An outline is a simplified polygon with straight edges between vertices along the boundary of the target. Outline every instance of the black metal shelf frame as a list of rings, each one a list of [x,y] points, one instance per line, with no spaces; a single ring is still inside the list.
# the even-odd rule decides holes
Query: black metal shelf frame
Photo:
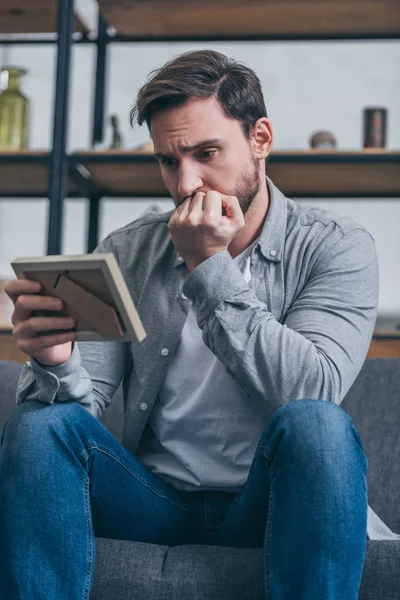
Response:
[[[96,44],[97,51],[93,114],[92,147],[104,140],[104,126],[107,56],[107,47],[109,43],[188,42],[202,41],[206,42],[231,41],[326,41],[395,40],[400,39],[400,34],[370,34],[350,33],[342,34],[276,35],[218,35],[166,36],[128,36],[119,34],[109,27],[100,12],[98,20],[98,33],[96,37],[73,33],[74,13],[74,0],[58,0],[58,30],[53,38],[38,36],[34,38],[21,36],[0,36],[0,44],[57,44],[57,63],[55,84],[56,88],[53,118],[53,146],[49,156],[22,156],[10,158],[0,155],[0,162],[40,163],[49,165],[49,183],[48,188],[49,202],[48,238],[47,254],[62,254],[63,203],[67,193],[68,177],[76,184],[79,191],[70,193],[69,197],[88,197],[87,252],[92,252],[98,243],[101,199],[109,194],[107,190],[99,189],[81,164],[88,156],[78,155],[68,156],[66,150],[66,137],[68,118],[68,106],[70,75],[70,57],[72,44]],[[129,157],[108,155],[95,157],[96,162],[148,162],[149,158],[141,156]],[[384,162],[391,158],[384,155],[370,157],[366,156],[340,157],[341,161],[373,161]],[[0,193],[0,198],[44,197],[40,194],[26,192],[22,194]],[[336,157],[314,155],[313,161],[327,162],[339,159]],[[314,197],[337,198],[337,195],[331,196],[326,193],[307,195],[308,198]],[[290,154],[269,160],[290,161]],[[135,197],[134,193],[120,195],[113,193],[117,197]],[[310,157],[297,157],[298,162],[309,161]],[[139,197],[154,197],[154,194],[143,194]]]

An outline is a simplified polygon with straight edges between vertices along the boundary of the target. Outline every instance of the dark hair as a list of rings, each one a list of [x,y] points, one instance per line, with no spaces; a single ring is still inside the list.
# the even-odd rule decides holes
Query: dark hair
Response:
[[[150,132],[152,115],[157,111],[183,105],[187,101],[193,98],[204,98],[216,97],[227,116],[241,122],[246,138],[250,139],[252,127],[259,118],[267,116],[267,114],[260,81],[255,72],[248,67],[221,53],[212,50],[188,51],[171,60],[162,67],[151,72],[146,82],[138,92],[136,104],[130,110],[130,123],[132,127],[136,121],[140,125],[146,122]]]

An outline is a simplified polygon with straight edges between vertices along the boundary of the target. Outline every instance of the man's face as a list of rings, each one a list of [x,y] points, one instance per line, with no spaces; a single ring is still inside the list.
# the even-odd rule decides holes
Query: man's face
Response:
[[[240,121],[226,117],[216,98],[190,100],[181,107],[159,111],[152,117],[151,132],[156,156],[160,162],[162,177],[176,205],[180,204],[188,197],[199,191],[205,192],[214,190],[226,195],[237,197],[243,212],[245,214],[260,188],[260,162],[253,154],[249,142],[245,137]]]

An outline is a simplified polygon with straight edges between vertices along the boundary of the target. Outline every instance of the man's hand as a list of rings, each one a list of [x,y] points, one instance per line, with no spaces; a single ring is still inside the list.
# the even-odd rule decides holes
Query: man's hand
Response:
[[[13,336],[20,350],[35,359],[43,365],[48,366],[56,366],[68,361],[72,353],[72,344],[76,337],[73,319],[62,316],[52,316],[52,311],[60,312],[63,307],[63,302],[55,297],[38,295],[41,289],[41,284],[25,279],[16,279],[9,282],[5,287],[5,291],[12,301],[15,307],[11,319],[13,326]],[[49,316],[34,316],[36,311],[46,311]]]
[[[192,197],[188,198],[176,208],[169,221],[168,226],[170,230],[172,240],[178,252],[185,260],[187,267],[191,271],[208,258],[221,251],[226,250],[238,231],[244,227],[245,223],[244,216],[237,198],[233,196],[226,196],[216,191],[205,192],[199,192]]]

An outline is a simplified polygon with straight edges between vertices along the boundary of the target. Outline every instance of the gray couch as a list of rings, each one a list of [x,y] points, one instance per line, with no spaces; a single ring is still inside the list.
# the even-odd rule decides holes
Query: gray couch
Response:
[[[126,541],[97,538],[95,574],[91,598],[97,600],[254,600],[260,599],[259,588],[262,550],[190,545],[170,547]],[[362,436],[369,463],[368,485],[370,506],[393,531],[400,532],[400,359],[375,359],[367,360],[359,376],[342,404],[353,419]],[[359,600],[400,600],[400,541],[368,541],[366,559]],[[15,391],[21,364],[0,361],[0,433],[9,414],[15,406]],[[123,411],[121,390],[118,390],[111,405],[105,413],[103,423],[120,440]]]

